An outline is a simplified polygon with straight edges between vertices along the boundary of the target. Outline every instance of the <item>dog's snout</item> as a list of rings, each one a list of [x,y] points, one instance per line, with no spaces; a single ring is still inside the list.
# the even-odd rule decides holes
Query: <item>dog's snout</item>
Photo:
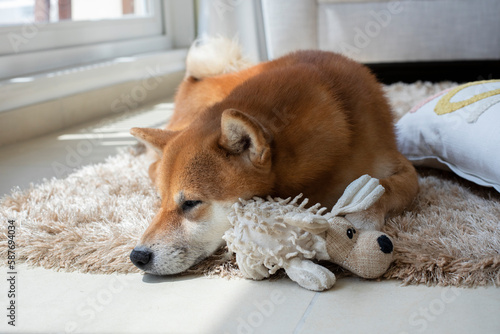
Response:
[[[388,254],[392,252],[393,250],[393,244],[389,237],[385,235],[382,235],[377,238],[378,245],[379,243],[380,248],[383,253]]]
[[[143,269],[150,261],[152,257],[152,252],[146,249],[136,247],[132,251],[130,255],[130,259],[134,265],[141,269]]]

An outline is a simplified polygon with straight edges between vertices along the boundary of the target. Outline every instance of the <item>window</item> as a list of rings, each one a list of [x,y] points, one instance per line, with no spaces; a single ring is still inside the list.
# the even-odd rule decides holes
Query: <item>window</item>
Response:
[[[169,11],[182,5],[172,5],[172,1],[180,3],[181,0],[21,0],[0,0],[0,79],[4,79],[59,68],[94,62],[106,59],[168,49],[172,47],[172,34],[167,34],[167,23],[174,14]]]
[[[27,22],[55,22],[68,20],[77,21],[93,20],[112,19],[135,16],[148,16],[151,12],[151,5],[149,1],[145,0],[109,0],[105,1],[95,0],[0,0],[0,25],[21,25]]]

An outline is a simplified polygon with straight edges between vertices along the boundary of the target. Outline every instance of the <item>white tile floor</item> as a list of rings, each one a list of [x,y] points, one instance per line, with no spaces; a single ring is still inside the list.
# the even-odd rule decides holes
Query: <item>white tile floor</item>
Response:
[[[0,195],[8,193],[13,187],[18,186],[22,189],[27,188],[31,182],[39,182],[44,178],[63,177],[73,170],[87,164],[103,162],[107,156],[115,154],[117,148],[127,146],[137,142],[129,133],[130,128],[135,126],[140,127],[162,127],[170,117],[173,108],[172,99],[166,99],[164,102],[145,107],[135,111],[109,117],[96,121],[91,122],[27,141],[7,146],[0,147]]]
[[[0,333],[271,333],[500,333],[500,289],[494,287],[469,289],[417,286],[401,287],[397,281],[368,281],[355,278],[340,279],[331,291],[319,293],[306,291],[287,279],[257,282],[242,280],[211,279],[202,277],[157,277],[139,274],[127,275],[97,275],[57,272],[43,269],[20,266],[18,270],[17,323],[15,328],[7,325],[6,310],[7,302],[6,267],[1,267],[0,282],[1,308],[5,314],[0,317]],[[65,174],[54,167],[54,161],[75,167],[103,160],[121,146],[129,145],[133,140],[127,133],[131,126],[158,126],[164,123],[171,110],[171,100],[161,104],[119,117],[114,117],[0,149],[0,194],[6,194],[14,186],[27,187],[30,182],[38,182],[43,178]],[[83,149],[89,140],[92,144],[91,154],[82,155],[82,161],[72,160],[71,150]]]

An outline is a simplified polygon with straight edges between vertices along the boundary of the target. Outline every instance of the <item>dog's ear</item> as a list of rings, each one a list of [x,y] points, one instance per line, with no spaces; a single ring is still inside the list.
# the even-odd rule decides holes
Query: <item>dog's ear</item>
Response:
[[[168,141],[173,135],[176,132],[161,129],[145,128],[139,128],[135,127],[130,130],[130,133],[140,141],[153,149],[160,155],[161,155],[164,147]]]
[[[270,148],[271,136],[257,120],[251,116],[245,113],[235,109],[227,109],[222,113],[221,122],[221,136],[218,144],[231,154],[238,155],[246,155],[254,166],[261,168],[270,166],[271,158],[271,152]]]

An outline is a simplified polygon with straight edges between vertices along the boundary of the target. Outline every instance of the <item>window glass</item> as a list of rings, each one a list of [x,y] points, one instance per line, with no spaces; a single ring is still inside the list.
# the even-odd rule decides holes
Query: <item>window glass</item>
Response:
[[[0,0],[0,26],[24,25],[28,22],[39,22],[80,21],[114,19],[140,17],[146,17],[152,14],[152,6],[150,0],[45,0]]]

